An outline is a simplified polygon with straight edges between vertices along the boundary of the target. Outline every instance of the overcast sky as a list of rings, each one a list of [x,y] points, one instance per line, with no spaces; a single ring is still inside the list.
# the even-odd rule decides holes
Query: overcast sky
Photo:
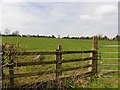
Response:
[[[2,6],[1,11],[2,18],[0,20],[2,23],[0,27],[2,27],[1,30],[2,33],[4,33],[4,30],[7,28],[12,32],[16,30],[17,30],[21,33],[19,34],[30,34],[49,35],[53,35],[68,36],[66,35],[73,36],[92,36],[98,34],[106,35],[110,37],[113,37],[117,35],[118,33],[118,3],[116,2],[2,2]],[[8,0],[4,0],[6,1]]]

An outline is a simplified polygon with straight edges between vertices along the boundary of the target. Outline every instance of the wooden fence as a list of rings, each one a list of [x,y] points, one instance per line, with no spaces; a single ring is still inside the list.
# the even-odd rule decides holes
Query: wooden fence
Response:
[[[56,75],[56,79],[63,75],[61,74],[65,71],[74,70],[82,68],[87,68],[91,67],[92,68],[91,71],[87,72],[86,75],[87,73],[96,74],[97,72],[97,49],[96,51],[97,45],[99,43],[96,43],[96,39],[95,38],[97,37],[94,37],[93,41],[94,41],[93,49],[92,50],[80,51],[62,51],[62,47],[60,44],[58,47],[56,50],[57,51],[47,52],[13,52],[9,53],[9,59],[10,63],[2,66],[10,67],[9,68],[9,74],[3,76],[8,79],[9,79],[10,85],[12,88],[15,84],[14,79],[17,78],[22,77],[35,76],[39,75],[48,74],[55,73]],[[37,65],[41,65],[44,64],[54,64],[56,65],[56,69],[54,70],[47,70],[38,72],[24,73],[14,74],[14,67],[28,66]],[[13,56],[15,56],[15,55],[19,56],[26,55],[56,55],[56,56],[55,60],[49,61],[35,61],[34,63],[32,62],[23,62],[15,63],[14,60]],[[62,55],[69,54],[82,54],[85,53],[92,53],[92,56],[85,58],[74,59],[70,59],[66,60],[62,59]],[[85,65],[86,66],[81,66],[66,68],[62,68],[62,64],[64,63],[73,62],[78,62],[82,61],[80,62],[88,61],[88,60],[92,61],[91,64]]]
[[[112,74],[115,73],[117,74],[113,76],[119,75],[120,71],[119,69],[120,63],[119,62],[120,58],[119,57],[120,53],[118,49],[119,49],[120,45],[102,45],[104,46],[100,46],[99,49],[100,50],[104,49],[106,51],[98,52],[100,53],[100,57],[101,63],[100,62],[99,67],[102,69],[98,70],[98,71],[102,73],[103,75],[107,75],[105,76],[103,77],[112,77]],[[111,49],[115,48],[113,49],[116,49],[112,51]],[[109,55],[109,57],[104,57],[108,55]],[[115,61],[111,63],[110,61]],[[108,67],[110,68],[106,68],[106,66]],[[109,62],[104,62],[107,61]]]

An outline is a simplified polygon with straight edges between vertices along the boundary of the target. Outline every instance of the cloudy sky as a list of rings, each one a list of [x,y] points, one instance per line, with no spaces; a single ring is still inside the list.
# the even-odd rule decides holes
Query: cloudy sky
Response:
[[[5,32],[3,31],[7,28],[12,32],[16,30],[17,30],[21,33],[19,34],[26,34],[53,35],[68,36],[66,35],[73,36],[92,36],[98,34],[106,35],[110,37],[113,37],[117,35],[118,33],[118,2],[67,2],[56,2],[55,1],[53,2],[2,2],[1,13],[1,18],[0,20],[2,24],[0,25],[1,29],[0,31],[3,33]]]

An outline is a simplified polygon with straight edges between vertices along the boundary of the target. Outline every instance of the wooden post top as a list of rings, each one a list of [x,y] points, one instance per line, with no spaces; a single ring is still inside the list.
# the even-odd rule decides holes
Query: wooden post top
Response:
[[[93,38],[93,50],[98,50],[98,38],[99,37],[95,36]]]

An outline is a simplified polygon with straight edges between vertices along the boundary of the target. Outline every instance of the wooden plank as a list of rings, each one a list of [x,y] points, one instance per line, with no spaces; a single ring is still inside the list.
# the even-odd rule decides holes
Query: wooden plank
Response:
[[[120,70],[101,70],[101,72],[120,72]]]
[[[82,61],[86,61],[94,59],[91,57],[87,57],[89,58],[84,58],[72,59],[67,59],[62,61],[62,63],[75,62]]]
[[[120,52],[101,52],[101,54],[120,54]]]
[[[24,88],[25,89],[26,88],[30,88],[35,85],[36,85],[40,87],[39,85],[43,85],[41,86],[46,85],[47,85],[48,82],[56,82],[56,79],[50,79],[52,80],[41,81],[33,83],[35,82],[27,84],[20,85],[22,86],[16,85],[15,88],[16,88],[20,87],[21,89]],[[75,79],[81,78],[82,76],[86,77],[89,76],[94,75],[93,72],[84,72],[86,73],[77,74],[79,75],[66,76],[58,77],[59,80],[62,81],[60,80],[65,80],[69,79],[69,80],[74,78]],[[35,84],[35,83],[36,83],[37,84]]]
[[[4,64],[1,66],[8,67],[10,66],[8,65],[14,65],[14,67],[28,66],[36,65],[49,64],[56,64],[56,60],[51,60],[53,61],[37,61],[29,62],[15,63],[11,64],[7,64],[4,66]],[[86,61],[94,59],[91,57],[87,57],[89,58],[85,58],[71,59],[66,59],[62,60],[62,63],[66,63],[73,62]]]
[[[120,60],[120,58],[100,58],[103,60]]]
[[[112,77],[117,78],[119,77],[117,76],[111,76],[107,75],[108,76],[102,76],[105,78],[114,78]],[[105,75],[107,74],[103,74]],[[109,74],[110,74],[110,73],[109,72]]]
[[[49,55],[53,54],[53,55],[57,53],[58,53],[62,54],[60,53],[65,54],[78,54],[82,53],[80,54],[85,53],[91,53],[95,51],[93,50],[87,50],[85,51],[62,51],[58,52],[54,51],[49,52],[51,51],[47,52],[42,51],[40,52],[13,52],[10,54],[15,55]]]
[[[80,66],[68,68],[62,69],[62,71],[66,71],[79,69],[85,68],[92,67],[91,63],[90,65]]]
[[[119,47],[120,47],[120,45],[102,45],[104,46],[100,46],[100,48],[111,48],[116,47],[114,48]]]
[[[49,64],[55,64],[56,62],[56,60],[52,60],[54,61],[36,61],[28,62],[16,63],[14,65],[15,67],[18,66],[16,67],[25,66],[38,65]]]
[[[60,53],[65,54],[80,54],[87,53],[91,53],[95,51],[93,50],[88,50],[86,51],[63,51]]]
[[[35,76],[39,75],[46,74],[56,73],[57,70],[46,70],[48,71],[43,71],[30,73],[25,73],[15,74],[11,76],[9,75],[5,75],[6,80],[8,78],[12,78],[10,77],[14,78],[25,77],[31,76]],[[65,71],[66,71],[79,69],[91,67],[93,65],[87,65],[83,66],[79,66],[70,68],[66,68],[60,70]]]
[[[45,71],[34,72],[30,73],[32,72],[28,73],[23,73],[15,74],[11,76],[9,75],[5,75],[5,78],[9,78],[14,77],[14,78],[25,77],[34,76],[46,74],[56,73],[56,70],[47,70]]]
[[[100,66],[120,66],[120,64],[100,64]]]
[[[103,75],[112,74],[113,73],[117,73],[117,75],[120,71],[120,70],[102,70]]]
[[[57,52],[54,51],[52,51],[50,52],[51,51],[47,52],[48,51],[44,52],[45,51],[37,52],[31,52],[27,51],[29,52],[12,52],[12,55],[52,55],[53,53],[53,55]]]
[[[76,75],[68,76],[62,76],[57,78],[61,80],[68,79],[70,80],[70,78],[73,79],[71,78],[77,79],[81,77],[82,76],[87,77],[85,76],[90,76],[94,75],[94,73],[90,71],[91,72],[87,72]]]

